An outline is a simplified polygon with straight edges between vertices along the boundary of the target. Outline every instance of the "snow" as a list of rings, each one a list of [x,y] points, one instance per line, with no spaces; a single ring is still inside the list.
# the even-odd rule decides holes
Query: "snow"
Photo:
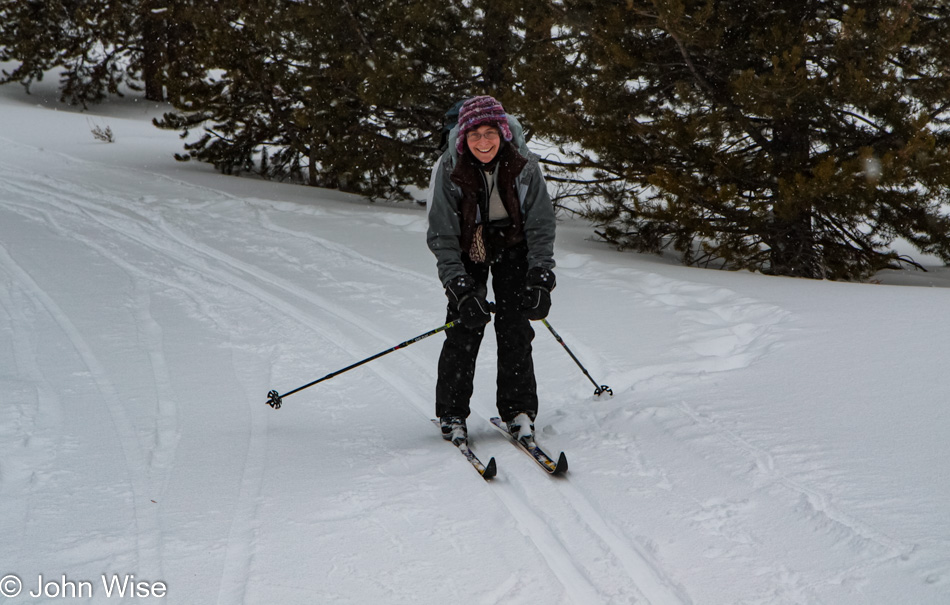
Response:
[[[561,479],[548,477],[492,427],[495,354],[490,330],[482,349],[469,428],[474,451],[498,462],[498,478],[486,484],[430,424],[440,334],[286,398],[280,411],[264,405],[270,388],[283,393],[441,325],[446,304],[424,238],[426,213],[419,207],[373,204],[340,193],[219,175],[205,165],[175,162],[181,140],[148,122],[166,108],[126,98],[82,113],[56,104],[47,82],[28,96],[17,86],[0,87],[0,549],[0,591],[24,585],[16,603],[67,601],[76,585],[92,604],[124,601],[105,587],[126,578],[148,596],[123,599],[189,604],[366,603],[938,604],[950,602],[950,371],[949,289],[947,270],[882,274],[879,284],[842,284],[686,268],[656,257],[617,252],[591,240],[589,225],[564,219],[557,241],[558,281],[550,322],[612,398],[593,397],[593,387],[543,325],[536,323],[535,356],[542,405],[536,428],[540,445],[568,455],[571,470]],[[97,142],[89,130],[96,125],[113,129],[115,143]]]

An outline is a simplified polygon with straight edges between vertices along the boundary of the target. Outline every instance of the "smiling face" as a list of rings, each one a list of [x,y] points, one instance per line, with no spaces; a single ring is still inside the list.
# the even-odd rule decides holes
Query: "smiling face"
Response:
[[[489,125],[483,125],[474,130],[466,133],[466,142],[469,149],[477,160],[483,163],[488,163],[497,155],[500,145],[500,135],[499,131],[496,127]]]

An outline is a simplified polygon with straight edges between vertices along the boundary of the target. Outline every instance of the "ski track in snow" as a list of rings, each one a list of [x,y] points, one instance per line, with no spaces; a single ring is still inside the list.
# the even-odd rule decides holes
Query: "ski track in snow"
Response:
[[[161,328],[148,313],[149,303],[148,291],[144,287],[145,281],[154,281],[170,288],[180,289],[179,285],[164,278],[143,271],[100,243],[59,226],[49,211],[44,211],[47,221],[64,236],[73,238],[99,253],[124,270],[135,282],[137,323],[145,335],[158,389],[159,407],[156,416],[155,444],[151,449],[151,464],[166,469],[173,463],[178,433],[178,405],[161,351]],[[222,578],[219,589],[218,604],[243,603],[257,524],[257,500],[263,478],[266,455],[266,422],[261,422],[262,406],[248,402],[253,420],[250,424],[249,445],[244,463],[236,511],[229,531]],[[180,253],[170,253],[171,247],[156,239],[144,237],[139,227],[141,222],[123,217],[120,212],[103,209],[91,201],[102,195],[71,188],[56,191],[48,181],[40,187],[18,184],[35,202],[49,205],[67,214],[76,214],[72,206],[83,209],[84,218],[91,219],[123,237],[134,239],[137,243],[150,245],[156,253],[169,256],[178,263],[185,262]],[[158,536],[157,531],[139,531],[140,536]],[[144,463],[140,472],[129,473],[141,477],[146,476]],[[28,213],[37,211],[35,207],[19,210]],[[126,223],[115,223],[109,219],[124,219]],[[109,401],[117,401],[112,388]],[[60,313],[61,323],[69,321]],[[93,216],[100,211],[107,217]],[[164,473],[164,484],[171,475]],[[79,346],[84,353],[88,348]]]
[[[49,211],[43,211],[47,221],[64,237],[71,237],[113,262],[134,279],[137,323],[146,341],[155,380],[159,404],[156,415],[155,441],[150,450],[150,467],[161,471],[163,488],[170,478],[169,470],[174,462],[179,430],[178,425],[178,399],[174,392],[163,355],[161,328],[149,313],[150,295],[144,283],[154,281],[171,288],[173,284],[167,280],[144,272],[98,242],[61,227]],[[228,536],[222,579],[219,590],[218,604],[243,603],[249,573],[256,526],[257,502],[264,473],[264,463],[266,456],[266,423],[261,420],[262,407],[254,405],[251,409],[253,419],[250,423],[249,445],[243,466],[244,472],[240,481],[238,504]],[[49,202],[51,190],[44,196],[34,188],[31,192],[37,202]],[[122,227],[94,219],[118,233],[123,233]],[[86,204],[86,218],[93,218],[91,213],[100,209]],[[168,248],[153,241],[154,250],[159,253]],[[74,190],[70,197],[76,205],[83,205]],[[67,211],[69,207],[61,205],[57,209]],[[117,214],[109,213],[114,219]]]
[[[244,463],[237,504],[228,537],[224,565],[217,602],[223,605],[243,602],[253,553],[254,536],[257,526],[257,503],[263,479],[266,456],[266,423],[261,418],[265,407],[247,400],[251,410],[249,445]],[[53,205],[59,210],[68,213],[74,212],[70,205],[81,208],[85,217],[93,220],[125,238],[132,238],[139,244],[151,247],[155,253],[169,257],[178,263],[191,267],[212,279],[220,279],[223,274],[221,270],[210,271],[201,263],[191,260],[189,256],[174,249],[175,240],[168,241],[144,232],[139,228],[146,219],[130,220],[117,211],[103,208],[91,200],[102,198],[100,194],[81,191],[72,186],[68,191],[56,191],[47,183],[47,189],[27,187],[36,202],[49,204],[56,197],[59,201]],[[171,441],[168,447],[155,449],[155,458],[167,463],[173,456],[176,411],[170,406],[163,406],[158,415],[160,425],[157,434],[159,443]],[[158,375],[160,396],[170,390],[158,344],[160,328],[141,313],[139,318],[152,343],[149,350]],[[98,243],[75,234],[70,235],[108,258],[130,274],[144,279],[150,277]],[[268,303],[272,299],[253,286],[231,277],[227,283]],[[213,258],[218,256],[193,246],[191,250]]]
[[[767,354],[780,339],[780,326],[788,320],[788,312],[774,306],[738,296],[728,289],[672,280],[658,275],[625,269],[615,271],[616,277],[602,282],[608,287],[633,282],[638,285],[639,295],[635,300],[638,304],[669,309],[680,321],[680,331],[675,340],[680,345],[672,349],[678,361],[672,363],[645,365],[609,377],[616,393],[633,388],[663,387],[687,377],[707,373],[730,371],[748,367]]]
[[[680,319],[681,330],[677,336],[676,362],[642,365],[631,371],[615,373],[607,381],[619,396],[623,391],[640,393],[639,398],[648,398],[689,377],[750,367],[779,344],[790,317],[786,310],[739,296],[727,289],[677,281],[655,275],[623,269],[616,272],[618,281],[638,284],[639,304],[667,309]],[[715,447],[703,446],[707,456],[720,448],[749,459],[756,470],[756,476],[741,478],[751,483],[762,506],[775,498],[774,504],[781,505],[800,500],[811,511],[801,530],[808,532],[824,532],[827,522],[837,527],[838,541],[848,541],[851,536],[861,557],[853,566],[828,572],[822,579],[806,583],[778,561],[757,561],[759,568],[774,570],[777,588],[763,597],[763,602],[809,602],[816,596],[810,591],[817,586],[843,584],[860,572],[891,561],[906,559],[915,547],[893,539],[885,533],[837,508],[828,494],[804,481],[793,479],[781,470],[771,454],[723,426],[713,414],[700,413],[683,400],[669,406],[696,427],[707,444],[711,436],[720,443]],[[612,442],[611,447],[630,456],[642,475],[658,478],[657,486],[685,499],[689,498],[677,484],[670,480],[670,472],[646,461],[630,437],[608,433],[599,413],[591,412],[588,416]],[[733,517],[742,518],[741,503],[718,502],[711,500],[690,521],[715,532],[741,532],[734,535],[722,534],[728,541],[755,542],[756,537],[739,535],[743,531],[728,520]],[[688,602],[685,593],[647,599],[656,602]],[[628,536],[618,541],[620,548],[638,544]],[[776,485],[786,490],[780,498],[768,492]],[[649,569],[648,559],[641,558],[634,570]],[[603,535],[622,534],[622,530],[611,527]],[[680,429],[676,430],[681,440],[691,439]],[[676,586],[661,578],[658,586]],[[625,560],[636,560],[639,553],[627,556]],[[648,578],[640,578],[639,585],[648,585]],[[584,508],[583,503],[574,503],[576,511]],[[610,288],[610,279],[599,285]]]
[[[131,509],[137,529],[134,536],[137,546],[136,552],[139,568],[153,577],[162,576],[160,533],[157,511],[148,505],[147,466],[135,429],[128,417],[115,389],[103,367],[81,333],[59,306],[10,255],[5,247],[0,244],[0,265],[28,294],[31,299],[51,316],[65,334],[89,372],[101,396],[99,400],[107,407],[126,466],[126,477],[131,495]]]
[[[65,238],[73,239],[93,250],[119,267],[132,279],[134,300],[130,306],[134,309],[136,325],[140,332],[140,337],[146,344],[153,375],[158,402],[153,444],[148,449],[148,468],[166,472],[173,464],[179,433],[179,398],[174,389],[163,351],[163,339],[162,328],[151,315],[151,291],[147,288],[148,283],[154,282],[169,288],[179,288],[173,282],[146,272],[97,241],[81,235],[61,225],[51,213],[36,206],[19,208],[25,217],[31,214],[41,214],[46,223],[56,232]],[[38,203],[42,198],[33,197]],[[11,204],[7,206],[12,209],[15,205]]]
[[[434,280],[431,275],[424,275],[393,264],[386,263],[360,253],[350,247],[336,243],[308,232],[302,232],[277,225],[261,207],[255,208],[260,226],[275,234],[301,239],[310,244],[315,244],[328,251],[341,255],[358,262],[367,267],[375,269],[388,276],[396,276],[410,280],[421,286],[432,286]],[[278,205],[270,203],[261,202],[272,211],[279,211]]]
[[[33,334],[21,327],[30,325],[26,306],[32,314],[41,313],[42,309],[27,290],[6,267],[1,272],[8,277],[0,287],[0,308],[9,319],[13,368],[11,376],[12,383],[4,387],[5,399],[9,399],[2,408],[3,416],[0,420],[0,434],[12,436],[10,450],[0,451],[0,490],[29,496],[18,498],[11,497],[0,500],[0,515],[17,529],[18,539],[7,544],[8,549],[25,544],[25,536],[33,516],[32,509],[34,494],[33,487],[38,479],[51,475],[63,419],[62,402],[37,361],[37,345]],[[24,560],[22,553],[13,553],[15,560]],[[2,375],[0,382],[6,382],[6,376]]]
[[[847,533],[861,540],[876,544],[885,550],[882,561],[901,557],[910,553],[914,547],[895,540],[883,532],[836,508],[828,494],[789,477],[777,468],[773,457],[766,451],[753,445],[731,431],[718,425],[716,421],[700,414],[685,402],[680,402],[676,407],[697,425],[705,429],[708,434],[716,435],[728,444],[752,460],[758,473],[764,478],[763,490],[777,484],[792,492],[805,501],[818,517],[822,517],[842,528]]]
[[[772,347],[780,343],[782,331],[791,318],[786,311],[757,301],[736,297],[734,293],[716,288],[706,288],[697,284],[673,285],[658,277],[647,279],[644,293],[650,301],[670,307],[683,318],[684,329],[677,339],[696,354],[695,365],[703,372],[726,371],[750,366],[769,353]],[[779,467],[771,453],[753,444],[718,421],[714,413],[700,413],[687,402],[682,400],[671,405],[697,426],[705,436],[718,438],[726,449],[731,449],[752,462],[755,473],[744,480],[752,481],[764,503],[774,497],[767,492],[778,485],[786,492],[776,503],[800,501],[808,512],[806,531],[826,531],[825,524],[831,524],[839,536],[838,541],[851,541],[865,559],[843,569],[830,571],[820,580],[805,584],[794,572],[782,575],[785,590],[804,602],[815,598],[809,592],[815,585],[843,583],[856,572],[892,561],[906,559],[916,547],[894,539],[886,533],[837,507],[831,495],[803,480],[792,478]],[[682,371],[682,365],[663,369],[676,375]],[[774,569],[783,569],[782,563],[772,562]],[[704,310],[696,310],[696,300],[704,305]]]
[[[753,470],[744,480],[752,483],[754,494],[760,499],[758,506],[773,499],[776,506],[795,501],[805,531],[834,534],[836,543],[848,543],[855,554],[853,564],[839,569],[829,569],[819,578],[806,582],[779,561],[759,561],[761,568],[770,568],[775,575],[775,583],[781,587],[782,602],[812,602],[817,598],[812,590],[819,586],[841,585],[869,570],[890,562],[908,560],[917,547],[894,539],[886,533],[835,506],[833,497],[823,490],[791,477],[781,470],[770,453],[752,444],[731,430],[722,426],[713,418],[698,412],[685,402],[680,401],[675,407],[708,437],[718,439],[725,447],[748,459]],[[738,526],[732,518],[743,518],[744,509],[754,505],[749,502],[732,502],[714,499],[702,504],[702,511],[693,518],[694,522],[737,542],[756,541],[754,537]],[[762,598],[766,602],[776,600],[781,592],[777,588]],[[778,497],[772,494],[775,488],[780,488]]]
[[[714,412],[702,413],[682,399],[666,408],[677,412],[699,431],[694,433],[704,440],[703,451],[708,455],[715,451],[724,451],[749,460],[755,473],[741,478],[760,501],[754,504],[713,499],[705,503],[691,521],[736,543],[756,543],[758,538],[747,534],[735,521],[744,517],[744,509],[798,502],[803,532],[835,534],[835,543],[849,543],[856,556],[853,565],[827,571],[822,577],[807,582],[779,561],[757,560],[758,568],[771,570],[776,586],[761,598],[761,602],[814,602],[816,587],[846,584],[866,571],[890,562],[907,560],[918,546],[894,539],[885,532],[837,507],[831,495],[803,480],[793,478],[781,469],[770,452],[755,445],[718,421]],[[782,334],[790,320],[789,314],[780,308],[738,296],[726,289],[681,282],[624,269],[617,271],[619,280],[636,281],[639,285],[639,304],[666,308],[682,320],[675,363],[646,365],[608,377],[616,392],[660,393],[680,380],[703,374],[728,371],[749,367],[781,343]],[[674,495],[682,491],[666,470],[646,462],[635,443],[626,436],[610,435],[613,447],[628,453],[640,468],[640,474],[659,478],[658,486]],[[692,438],[671,418],[662,422],[676,427],[675,432],[684,443]],[[607,432],[597,413],[591,412],[592,421]],[[637,544],[628,538],[622,544]]]

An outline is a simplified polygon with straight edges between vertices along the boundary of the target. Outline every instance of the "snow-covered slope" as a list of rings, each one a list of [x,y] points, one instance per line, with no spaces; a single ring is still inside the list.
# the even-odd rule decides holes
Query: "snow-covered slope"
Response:
[[[142,594],[165,587],[163,601],[182,604],[363,603],[941,604],[950,602],[950,448],[949,289],[827,283],[683,268],[652,257],[616,253],[588,240],[588,226],[565,221],[558,234],[558,283],[550,321],[598,381],[613,388],[614,398],[593,398],[593,387],[540,323],[534,345],[541,403],[538,440],[552,452],[567,451],[572,469],[563,479],[546,476],[488,425],[494,410],[494,340],[490,332],[482,349],[470,430],[476,453],[498,460],[499,477],[486,484],[430,425],[439,335],[291,396],[277,412],[264,404],[269,388],[285,392],[442,324],[445,303],[424,238],[425,214],[420,208],[371,205],[339,193],[219,176],[205,166],[174,162],[180,141],[147,122],[160,108],[127,100],[81,114],[9,86],[0,89],[0,576],[0,591],[23,587],[15,603],[62,602],[74,590],[94,604],[121,600],[102,583],[131,576]],[[93,125],[110,126],[117,142],[102,144],[89,134]],[[946,277],[940,272],[887,276],[894,282]]]

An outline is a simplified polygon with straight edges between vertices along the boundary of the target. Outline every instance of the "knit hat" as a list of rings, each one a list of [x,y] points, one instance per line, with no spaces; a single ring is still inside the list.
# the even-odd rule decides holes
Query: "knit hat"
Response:
[[[487,124],[497,127],[505,141],[512,141],[512,134],[508,124],[507,115],[501,103],[492,97],[487,96],[477,96],[467,100],[460,108],[458,122],[459,129],[455,147],[460,155],[464,153],[466,136],[469,131],[476,130],[479,126]]]

